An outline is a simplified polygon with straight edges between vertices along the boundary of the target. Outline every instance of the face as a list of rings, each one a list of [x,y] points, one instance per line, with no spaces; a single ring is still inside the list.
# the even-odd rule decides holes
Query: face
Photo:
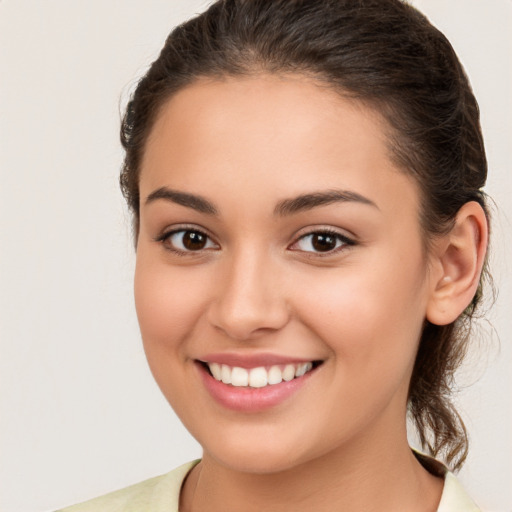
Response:
[[[280,471],[320,457],[344,453],[356,446],[370,447],[404,434],[407,392],[430,290],[419,220],[419,196],[414,182],[394,166],[389,156],[385,124],[376,113],[302,77],[258,77],[199,82],[181,91],[164,105],[148,139],[140,176],[141,203],[135,284],[136,306],[147,359],[158,385],[187,428],[203,446],[205,458],[238,470],[257,472]]]

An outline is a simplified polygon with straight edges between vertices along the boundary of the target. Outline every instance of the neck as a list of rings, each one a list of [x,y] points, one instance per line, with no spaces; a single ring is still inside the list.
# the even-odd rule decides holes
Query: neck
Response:
[[[367,439],[356,442],[287,470],[265,474],[256,474],[241,472],[220,464],[205,453],[202,462],[196,466],[186,481],[182,492],[180,510],[187,512],[230,512],[271,510],[275,512],[283,512],[291,510],[298,512],[314,510],[318,512],[341,510],[376,512],[407,510],[411,512],[436,512],[444,481],[431,475],[419,463],[409,448],[404,427],[401,439],[384,438],[370,447]]]

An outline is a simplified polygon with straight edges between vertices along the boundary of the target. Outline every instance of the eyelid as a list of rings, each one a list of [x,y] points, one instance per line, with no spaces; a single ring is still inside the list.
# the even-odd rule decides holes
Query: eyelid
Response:
[[[287,249],[293,251],[300,252],[310,257],[325,257],[332,256],[341,251],[347,250],[347,248],[357,245],[357,241],[353,235],[347,235],[346,232],[331,226],[317,225],[319,226],[312,226],[299,230],[294,236],[294,241],[288,245]],[[212,247],[196,250],[183,250],[164,244],[172,235],[181,232],[191,231],[200,233],[208,238],[210,242],[217,246],[214,250],[220,249],[220,245],[209,232],[209,230],[195,224],[180,224],[169,226],[162,230],[161,233],[153,238],[154,241],[162,244],[165,249],[180,255],[198,255],[206,251],[211,251]],[[299,249],[294,249],[293,246],[303,239],[314,234],[327,234],[335,237],[342,242],[341,246],[325,252],[319,251],[306,251]]]
[[[175,234],[190,231],[199,233],[205,236],[210,241],[217,246],[215,249],[220,248],[220,246],[213,236],[209,232],[209,231],[201,226],[190,224],[180,224],[167,227],[160,232],[157,236],[153,238],[154,241],[163,245],[165,249],[179,255],[198,255],[206,251],[210,251],[213,248],[206,248],[195,251],[191,250],[183,250],[171,247],[164,244]]]
[[[288,247],[288,250],[299,252],[301,252],[309,257],[326,257],[335,255],[342,251],[344,251],[358,243],[354,238],[335,228],[328,226],[313,226],[300,231],[295,235],[294,240]],[[297,244],[301,240],[309,236],[315,235],[316,234],[327,234],[335,237],[342,242],[341,246],[325,252],[319,251],[305,251],[298,249],[293,249],[293,246]]]

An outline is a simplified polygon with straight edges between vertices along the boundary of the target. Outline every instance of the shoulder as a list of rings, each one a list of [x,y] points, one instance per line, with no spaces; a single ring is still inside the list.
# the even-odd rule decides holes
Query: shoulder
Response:
[[[481,510],[472,500],[454,474],[450,472],[446,472],[444,479],[445,481],[444,488],[439,506],[437,512],[481,512]]]
[[[69,507],[56,512],[178,512],[179,498],[180,489],[185,478],[190,471],[198,462],[197,460],[183,465],[166,474],[152,478],[125,488],[88,501]],[[480,510],[471,499],[461,484],[453,474],[447,470],[438,462],[430,458],[430,464],[434,463],[440,472],[444,468],[444,487],[442,495],[437,512],[480,512]]]
[[[423,466],[432,474],[444,479],[444,486],[437,512],[482,512],[469,496],[464,488],[455,475],[448,470],[441,462],[414,449],[413,453]]]
[[[125,488],[61,510],[56,512],[150,512],[178,512],[179,496],[182,483],[191,469],[196,465],[198,461],[194,461],[183,465],[166,474],[152,478]]]

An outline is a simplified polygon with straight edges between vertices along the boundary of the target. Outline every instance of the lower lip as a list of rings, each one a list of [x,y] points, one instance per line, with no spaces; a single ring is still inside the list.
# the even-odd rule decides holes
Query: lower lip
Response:
[[[261,388],[241,387],[237,387],[225,384],[212,377],[202,364],[197,363],[201,377],[206,388],[215,401],[224,407],[233,410],[241,412],[260,412],[276,406],[282,403],[289,398],[301,388],[309,379],[316,370],[311,370],[301,377],[295,378],[288,382],[284,381],[278,384],[270,385]]]

